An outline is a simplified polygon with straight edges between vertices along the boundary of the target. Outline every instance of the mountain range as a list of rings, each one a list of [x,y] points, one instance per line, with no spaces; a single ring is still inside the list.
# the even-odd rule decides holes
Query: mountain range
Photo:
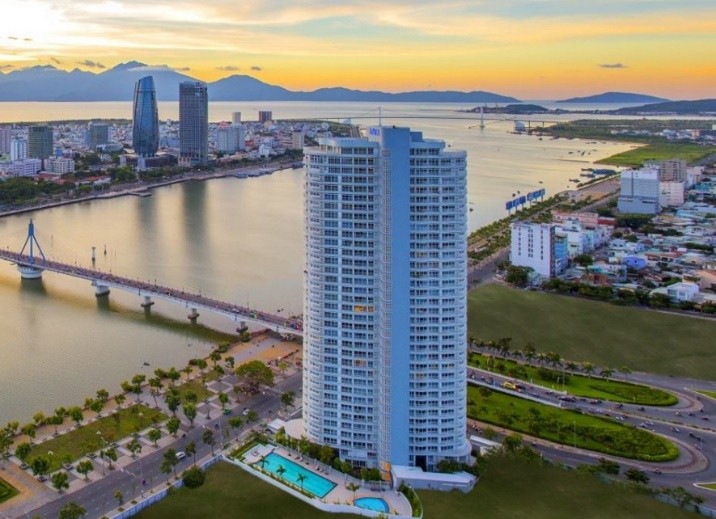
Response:
[[[180,82],[197,80],[166,66],[149,66],[132,60],[96,74],[76,69],[68,72],[49,65],[37,66],[0,74],[0,101],[131,101],[135,82],[143,76],[153,75],[158,101],[177,101]],[[208,84],[209,99],[213,101],[281,101],[408,102],[510,103],[519,101],[512,97],[481,91],[464,92],[456,91],[417,91],[397,93],[355,90],[341,87],[323,88],[313,91],[292,91],[280,86],[269,84],[247,75],[233,75]]]
[[[668,99],[661,98],[653,96],[635,93],[613,92],[607,92],[599,94],[583,97],[577,97],[555,101],[558,103],[639,103],[645,104],[650,103],[657,103],[669,101]]]

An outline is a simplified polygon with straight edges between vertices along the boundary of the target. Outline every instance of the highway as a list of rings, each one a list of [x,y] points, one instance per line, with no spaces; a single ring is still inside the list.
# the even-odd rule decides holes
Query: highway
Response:
[[[605,401],[597,404],[591,399],[576,397],[574,402],[566,402],[559,399],[565,395],[558,387],[552,388],[533,384],[484,370],[470,367],[467,372],[470,383],[491,387],[521,397],[525,394],[548,404],[562,406],[598,416],[606,416],[653,432],[669,439],[679,448],[680,454],[678,460],[662,463],[649,463],[600,454],[523,435],[530,442],[534,442],[535,448],[547,458],[570,465],[595,462],[602,457],[616,461],[624,467],[636,467],[646,471],[654,488],[683,486],[693,493],[701,495],[711,507],[716,507],[716,493],[693,487],[693,482],[716,482],[716,401],[697,395],[692,389],[714,389],[716,383],[636,373],[629,376],[629,381],[647,384],[675,393],[679,400],[678,404],[668,407],[643,406],[630,404],[619,405]],[[522,384],[526,390],[517,392],[504,389],[500,386],[504,381]],[[477,424],[478,429],[490,424]]]

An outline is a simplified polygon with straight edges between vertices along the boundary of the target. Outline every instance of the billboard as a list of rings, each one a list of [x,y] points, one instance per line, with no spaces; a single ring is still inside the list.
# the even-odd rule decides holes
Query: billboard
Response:
[[[510,211],[513,209],[517,209],[521,206],[527,204],[525,203],[536,201],[544,197],[545,193],[546,193],[545,189],[540,189],[529,193],[525,195],[520,196],[506,202],[505,206],[506,210]]]

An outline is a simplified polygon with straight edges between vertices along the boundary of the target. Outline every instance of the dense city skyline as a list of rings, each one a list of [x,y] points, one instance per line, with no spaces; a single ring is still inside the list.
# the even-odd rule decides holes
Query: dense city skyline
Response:
[[[526,99],[555,98],[611,90],[636,91],[673,98],[709,97],[716,70],[702,58],[716,52],[716,6],[689,0],[678,5],[660,0],[637,0],[590,2],[515,0],[498,3],[455,0],[448,5],[422,1],[385,3],[346,1],[328,5],[307,1],[297,5],[281,1],[236,3],[222,0],[201,3],[135,0],[105,1],[91,4],[70,0],[60,4],[46,0],[7,0],[6,9],[13,21],[0,29],[0,71],[5,73],[24,67],[47,64],[68,70],[76,68],[97,72],[133,58],[153,66],[167,66],[207,82],[233,74],[247,74],[297,90],[331,86],[397,91],[421,89],[491,90]]]

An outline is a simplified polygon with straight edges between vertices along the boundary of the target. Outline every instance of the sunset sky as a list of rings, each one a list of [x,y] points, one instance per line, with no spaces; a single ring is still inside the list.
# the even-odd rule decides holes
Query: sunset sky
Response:
[[[233,74],[246,74],[293,89],[311,89],[328,86],[395,91],[426,89],[487,90],[526,99],[548,99],[613,90],[639,92],[674,98],[716,97],[716,3],[712,0],[384,0],[262,0],[2,0],[0,35],[0,71],[6,73],[24,67],[49,64],[68,70],[76,67],[96,73],[132,59],[151,65],[166,65],[207,82]]]

